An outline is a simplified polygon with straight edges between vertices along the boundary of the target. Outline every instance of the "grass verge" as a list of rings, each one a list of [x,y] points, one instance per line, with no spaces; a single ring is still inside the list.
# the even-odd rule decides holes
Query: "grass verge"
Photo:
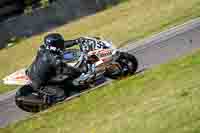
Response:
[[[68,37],[69,39],[87,35],[96,36],[101,36],[109,39],[113,41],[116,46],[124,46],[128,42],[137,40],[161,31],[172,26],[182,23],[190,19],[200,16],[200,1],[198,0],[182,1],[184,0],[136,0],[130,0],[119,5],[104,11],[91,16],[86,17],[76,21],[53,30],[48,32],[59,32],[63,34],[67,40]],[[0,64],[1,62],[0,71],[0,79],[13,72],[20,68],[24,67],[31,63],[33,56],[34,56],[39,45],[42,41],[42,39],[46,33],[40,35],[32,37],[21,42],[10,48],[1,50],[0,53]],[[16,87],[5,86],[7,85],[0,84],[0,93],[2,93],[11,90]]]
[[[131,132],[140,133],[161,133],[165,132],[172,133],[195,133],[200,132],[200,118],[199,114],[200,106],[199,99],[200,101],[200,77],[199,79],[200,71],[200,51],[192,55],[183,59],[179,59],[174,61],[169,64],[162,65],[156,68],[139,75],[131,77],[126,80],[122,80],[117,82],[114,82],[106,87],[97,90],[66,103],[61,104],[41,113],[34,115],[31,119],[25,120],[9,126],[6,128],[0,130],[0,133],[19,133],[23,132],[30,133],[42,133],[46,132],[51,133],[64,133],[68,132],[79,133],[133,133]]]

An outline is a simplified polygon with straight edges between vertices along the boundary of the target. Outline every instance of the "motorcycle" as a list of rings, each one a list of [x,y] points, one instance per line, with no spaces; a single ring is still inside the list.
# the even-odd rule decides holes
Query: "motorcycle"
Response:
[[[88,76],[90,77],[85,79],[80,80],[80,78],[72,79],[71,80],[70,75],[59,75],[51,79],[45,86],[41,86],[40,88],[36,90],[31,87],[31,81],[25,72],[26,70],[25,68],[17,71],[14,73],[8,76],[3,79],[4,84],[11,85],[20,85],[16,93],[15,98],[15,102],[18,107],[25,111],[30,112],[38,112],[42,110],[46,109],[55,104],[63,101],[67,98],[74,94],[73,92],[79,93],[83,91],[87,90],[92,87],[94,87],[104,82],[106,78],[116,79],[127,76],[127,75],[131,75],[135,73],[138,67],[138,63],[136,57],[126,52],[122,52],[118,50],[111,47],[107,48],[100,47],[98,46],[94,49],[91,48],[90,42],[87,42],[87,45],[83,44],[84,43],[79,44],[80,48],[67,48],[63,54],[64,62],[73,67],[82,71],[82,74],[80,74],[80,77],[87,71],[88,62],[93,62],[95,69],[95,75]]]

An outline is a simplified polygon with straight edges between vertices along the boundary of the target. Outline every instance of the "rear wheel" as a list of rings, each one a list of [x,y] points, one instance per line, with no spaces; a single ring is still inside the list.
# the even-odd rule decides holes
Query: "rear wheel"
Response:
[[[52,105],[58,102],[65,100],[66,96],[65,91],[62,89],[56,86],[45,86],[43,90],[34,91],[32,87],[29,85],[28,85],[21,87],[17,92],[15,98],[16,105],[21,109],[28,112],[38,112],[42,110],[46,109]]]
[[[15,101],[16,105],[21,109],[27,112],[38,112],[48,107],[43,101],[33,89],[30,85],[25,85],[18,89],[17,93],[16,91]]]

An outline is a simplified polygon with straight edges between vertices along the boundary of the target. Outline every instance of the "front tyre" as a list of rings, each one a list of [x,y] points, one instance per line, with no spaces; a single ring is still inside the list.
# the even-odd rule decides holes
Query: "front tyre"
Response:
[[[136,57],[126,52],[119,52],[118,55],[118,59],[117,57],[116,62],[118,62],[120,64],[122,72],[122,76],[132,75],[135,74],[138,68],[138,62],[136,58],[134,58]]]

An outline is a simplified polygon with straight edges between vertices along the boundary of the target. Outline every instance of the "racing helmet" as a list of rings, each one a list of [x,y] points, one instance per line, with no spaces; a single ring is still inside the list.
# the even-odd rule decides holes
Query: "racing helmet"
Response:
[[[61,34],[57,33],[50,33],[52,34],[48,34],[48,35],[44,37],[44,45],[46,49],[51,49],[49,50],[55,51],[62,50],[60,51],[64,50],[64,39]]]

